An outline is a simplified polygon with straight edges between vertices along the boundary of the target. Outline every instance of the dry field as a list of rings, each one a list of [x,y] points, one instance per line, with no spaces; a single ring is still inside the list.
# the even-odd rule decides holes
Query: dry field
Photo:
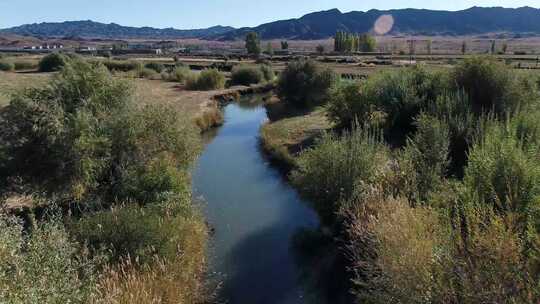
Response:
[[[26,87],[38,87],[44,85],[50,78],[52,74],[46,73],[12,73],[0,72],[0,107],[5,106],[9,101],[9,96],[16,91]]]

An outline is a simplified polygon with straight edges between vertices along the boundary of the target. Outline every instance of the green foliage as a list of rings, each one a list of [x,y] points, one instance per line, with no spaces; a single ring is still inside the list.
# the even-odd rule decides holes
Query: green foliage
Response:
[[[408,133],[414,130],[413,122],[416,116],[445,89],[445,84],[440,75],[428,71],[422,68],[415,68],[383,72],[371,77],[361,85],[347,85],[339,87],[332,93],[329,104],[328,113],[331,120],[340,126],[349,126],[357,120],[360,124],[373,123],[382,124],[386,134],[399,142],[403,142]]]
[[[288,42],[286,41],[281,41],[281,49],[284,50],[288,50],[289,46]]]
[[[186,88],[189,90],[201,90],[199,91],[215,90],[224,88],[225,83],[225,79],[224,75],[215,69],[208,69],[203,71],[197,75],[192,75],[186,79]]]
[[[334,221],[336,212],[340,209],[340,204],[352,196],[355,188],[360,184],[369,184],[375,182],[380,176],[388,160],[387,149],[378,136],[372,132],[360,129],[355,129],[349,134],[338,137],[331,134],[326,134],[319,140],[314,148],[304,151],[300,156],[297,162],[297,169],[291,173],[292,182],[300,189],[302,194],[308,197],[324,223],[330,223]]]
[[[376,49],[376,41],[374,37],[368,34],[361,34],[361,35],[338,31],[334,38],[334,52],[374,52]]]
[[[231,76],[231,81],[233,85],[245,85],[247,86],[251,84],[257,84],[262,81],[264,76],[262,72],[258,67],[242,66],[237,66],[233,68]]]
[[[271,56],[274,55],[274,50],[272,45],[271,42],[268,42],[266,46],[266,48],[265,53]]]
[[[82,247],[72,241],[60,223],[60,220],[56,218],[51,221],[37,224],[29,235],[23,231],[23,225],[13,217],[1,213],[0,218],[0,288],[0,302],[5,303],[86,303],[95,291],[98,278],[96,268],[99,264],[97,258],[91,259]]]
[[[270,64],[263,64],[259,66],[259,67],[263,75],[264,80],[267,81],[273,81],[275,78],[275,74]]]
[[[515,231],[510,218],[502,218],[486,211],[472,210],[466,214],[468,233],[464,235],[459,231],[461,225],[458,218],[453,224],[451,219],[433,209],[422,207],[412,208],[406,200],[387,198],[377,193],[363,196],[362,202],[357,202],[357,208],[349,214],[350,221],[347,229],[351,242],[347,248],[348,255],[353,259],[354,289],[358,301],[370,303],[472,303],[536,303],[540,295],[540,289],[537,282],[538,276],[535,269],[538,265],[538,259],[534,258],[524,263],[526,244]],[[460,227],[455,232],[452,227]]]
[[[141,70],[143,67],[141,63],[140,62],[130,61],[110,60],[106,60],[101,63],[110,71],[113,72],[125,72]]]
[[[499,213],[517,213],[520,217],[519,224],[526,228],[530,225],[540,231],[540,186],[540,165],[537,151],[538,147],[534,144],[525,145],[524,141],[519,135],[516,128],[513,124],[501,125],[494,123],[489,126],[482,137],[475,143],[470,152],[468,165],[465,171],[464,182],[470,192],[471,198],[481,204],[486,204]]]
[[[4,61],[0,61],[0,71],[7,71],[5,72],[13,71],[14,69],[14,65],[10,62]]]
[[[328,69],[324,69],[319,66],[313,61],[304,61],[302,60],[289,63],[284,71],[281,73],[278,84],[278,96],[287,102],[298,107],[308,107],[318,105],[327,101],[331,90],[337,80],[335,73]]]
[[[37,68],[37,66],[34,62],[28,61],[15,61],[14,64],[14,69],[18,71],[23,70],[32,70]]]
[[[161,73],[165,68],[165,66],[161,63],[152,62],[145,64],[144,68],[150,69],[156,72],[157,73]]]
[[[403,151],[400,160],[400,165],[408,182],[412,189],[406,189],[411,192],[406,193],[410,201],[417,203],[427,202],[432,192],[438,190],[443,182],[449,162],[448,158],[450,142],[448,125],[438,119],[422,113],[416,120],[417,130],[412,138],[408,138],[407,145]]]
[[[58,53],[52,53],[48,55],[47,55],[41,59],[38,65],[38,68],[40,72],[51,72],[58,71],[64,67],[69,59],[65,55]]]
[[[189,68],[190,67],[178,66],[173,69],[173,70],[169,72],[165,71],[161,74],[163,80],[175,82],[184,83],[190,76],[192,72]]]
[[[151,263],[155,255],[165,258],[174,258],[177,251],[178,237],[188,237],[184,233],[187,219],[199,216],[191,203],[189,192],[177,193],[163,193],[157,204],[144,208],[133,205],[116,207],[111,210],[101,211],[87,215],[77,220],[72,220],[69,224],[70,231],[78,241],[87,243],[94,252],[99,252],[106,248],[109,253],[112,262],[117,262],[129,257],[138,259],[142,263]]]
[[[251,32],[246,35],[245,42],[245,46],[248,54],[253,55],[258,55],[261,53],[260,40],[259,35],[255,32]]]
[[[130,172],[146,172],[144,168],[152,169],[151,164],[159,160],[167,160],[176,165],[182,165],[192,160],[196,141],[184,120],[173,109],[154,106],[137,109],[133,106],[128,83],[112,77],[103,66],[96,66],[80,61],[75,61],[66,66],[58,76],[45,88],[26,90],[15,96],[2,114],[1,137],[7,159],[5,171],[8,176],[19,176],[34,189],[64,195],[68,198],[79,201],[91,196],[118,196],[118,189],[130,188],[124,183],[132,181]]]
[[[520,108],[524,108],[533,100],[535,91],[533,86],[510,70],[502,63],[488,57],[476,57],[472,58],[468,58],[454,68],[452,75],[452,83],[459,89],[463,89],[468,95],[472,104],[472,110],[478,114],[485,113],[491,111],[498,115],[502,115],[513,112]]]

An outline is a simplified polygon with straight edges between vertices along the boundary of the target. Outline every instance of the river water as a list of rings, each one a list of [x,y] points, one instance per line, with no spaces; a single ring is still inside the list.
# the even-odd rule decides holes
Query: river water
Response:
[[[288,304],[314,302],[302,284],[300,267],[293,243],[293,237],[303,229],[312,229],[318,227],[318,220],[315,213],[308,206],[286,182],[278,171],[271,166],[262,154],[259,147],[259,129],[267,119],[266,111],[256,96],[224,107],[225,123],[212,136],[197,163],[193,173],[193,191],[195,196],[203,200],[206,219],[215,232],[210,241],[209,268],[222,283],[219,293],[220,298],[232,304]]]

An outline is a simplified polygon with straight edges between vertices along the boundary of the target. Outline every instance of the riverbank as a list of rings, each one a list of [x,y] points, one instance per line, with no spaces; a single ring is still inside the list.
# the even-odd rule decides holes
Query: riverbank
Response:
[[[302,150],[309,148],[320,135],[332,127],[326,116],[325,111],[323,107],[319,107],[309,111],[292,110],[282,101],[276,97],[272,97],[265,105],[269,114],[269,121],[262,126],[260,131],[261,145],[264,151],[273,163],[288,172],[296,166],[296,158]]]
[[[179,84],[158,80],[136,79],[136,90],[135,94],[142,104],[155,103],[170,105],[177,109],[182,113],[190,118],[201,131],[204,132],[223,124],[223,115],[220,108],[228,103],[237,99],[241,96],[250,94],[265,93],[271,91],[275,87],[273,83],[267,83],[249,86],[236,86],[225,89],[206,91],[191,91],[185,90],[183,86]]]

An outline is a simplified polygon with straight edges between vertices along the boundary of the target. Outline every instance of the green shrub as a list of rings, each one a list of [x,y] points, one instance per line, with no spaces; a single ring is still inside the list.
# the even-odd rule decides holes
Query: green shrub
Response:
[[[125,81],[112,77],[103,66],[96,66],[80,61],[75,61],[66,66],[59,75],[52,80],[48,87],[24,91],[14,97],[2,117],[0,141],[4,143],[4,151],[8,160],[3,171],[8,172],[7,176],[19,176],[29,185],[47,192],[61,194],[78,201],[92,195],[117,197],[124,192],[124,196],[134,195],[138,199],[152,197],[148,194],[134,194],[126,183],[133,183],[132,172],[137,172],[143,179],[145,170],[154,170],[153,163],[167,162],[179,170],[192,160],[197,152],[198,142],[190,123],[170,107],[150,106],[140,109],[134,108],[130,94],[130,86]],[[156,182],[166,185],[166,181]],[[165,190],[165,185],[157,190]]]
[[[112,71],[119,72],[125,72],[141,70],[143,67],[141,63],[140,62],[130,61],[110,60],[106,60],[101,63],[106,66],[109,71],[114,72]]]
[[[262,64],[261,66],[260,64],[260,69],[263,75],[264,80],[268,81],[272,81],[275,79],[275,75],[271,65],[269,64]]]
[[[511,113],[520,108],[524,108],[534,99],[535,93],[534,85],[529,84],[503,63],[497,61],[490,57],[473,57],[465,60],[454,68],[452,75],[452,83],[456,85],[458,89],[463,89],[469,96],[472,106],[472,110],[478,114],[494,111],[495,114],[502,115],[505,113]]]
[[[165,66],[161,63],[152,62],[145,64],[145,68],[153,70],[157,73],[161,73],[165,68]]]
[[[252,84],[258,84],[263,80],[264,76],[262,72],[258,67],[242,66],[237,66],[233,68],[231,76],[231,81],[233,85],[243,85],[248,86]]]
[[[186,88],[189,90],[198,90],[202,91],[211,90],[223,89],[225,84],[225,78],[222,73],[217,70],[213,69],[203,70],[199,75],[192,75],[186,79]]]
[[[357,119],[360,124],[364,124],[373,120],[376,125],[384,122],[383,127],[388,138],[399,143],[404,141],[407,135],[414,130],[414,123],[416,116],[440,95],[445,90],[446,86],[443,75],[430,72],[420,67],[394,71],[385,71],[372,76],[365,82],[360,85],[352,84],[341,86],[332,91],[328,108],[330,119],[339,126],[351,126]]]
[[[143,68],[139,70],[137,70],[137,77],[140,78],[153,79],[157,74],[155,70],[147,68]]]
[[[65,56],[59,53],[52,53],[48,55],[47,55],[40,60],[38,66],[39,71],[42,72],[51,72],[58,71],[63,68],[66,64],[68,60],[69,59]]]
[[[162,72],[162,79],[168,81],[183,83],[189,78],[192,73],[189,67],[179,66],[175,67],[172,71],[168,72],[166,71]]]
[[[469,163],[465,171],[464,182],[473,201],[487,205],[502,214],[515,214],[519,216],[522,229],[527,229],[529,224],[540,232],[540,206],[537,202],[540,198],[540,164],[536,145],[525,146],[522,138],[518,137],[516,128],[510,124],[504,125],[494,123],[488,127],[484,134],[472,147],[469,157]]]
[[[32,70],[37,68],[38,66],[34,62],[28,61],[15,61],[14,64],[14,69],[18,71],[21,70]]]
[[[330,69],[322,69],[314,61],[302,61],[290,62],[281,74],[278,83],[278,96],[282,99],[291,104],[298,107],[306,107],[319,105],[327,101],[332,87],[336,81],[336,76]]]
[[[449,161],[448,156],[450,143],[448,126],[443,122],[436,118],[421,114],[417,119],[415,124],[417,128],[415,135],[407,140],[407,144],[401,155],[400,164],[405,178],[410,180],[406,183],[412,187],[411,192],[407,195],[410,201],[419,204],[423,202],[427,202],[431,193],[440,187],[447,172]]]
[[[467,213],[467,225],[461,225],[462,218],[456,218],[454,223],[433,209],[422,207],[412,208],[407,200],[388,198],[375,193],[362,196],[363,201],[356,203],[357,208],[350,212],[347,231],[350,242],[346,254],[352,259],[353,289],[359,302],[376,303],[480,303],[534,303],[539,300],[540,288],[537,283],[538,277],[535,269],[538,265],[538,255],[532,258],[526,254],[526,242],[522,241],[514,226],[511,218],[499,217],[486,211],[472,210]],[[460,230],[466,227],[467,232],[463,234]],[[535,245],[539,244],[536,238]]]
[[[8,71],[6,72],[13,71],[14,69],[14,65],[10,62],[4,61],[0,61],[0,71]]]
[[[302,194],[309,198],[324,223],[333,223],[336,213],[340,208],[340,203],[350,199],[356,186],[360,184],[369,184],[376,181],[382,173],[388,160],[387,149],[381,142],[380,137],[362,129],[356,129],[349,134],[345,134],[341,137],[329,134],[324,135],[317,143],[315,147],[304,151],[297,160],[297,169],[291,173],[291,178]]]
[[[73,242],[62,226],[59,219],[37,224],[29,235],[23,231],[23,225],[13,217],[2,214],[0,218],[0,287],[0,303],[85,303],[95,291],[98,278],[96,268],[100,263],[97,258],[91,259],[81,246]]]

